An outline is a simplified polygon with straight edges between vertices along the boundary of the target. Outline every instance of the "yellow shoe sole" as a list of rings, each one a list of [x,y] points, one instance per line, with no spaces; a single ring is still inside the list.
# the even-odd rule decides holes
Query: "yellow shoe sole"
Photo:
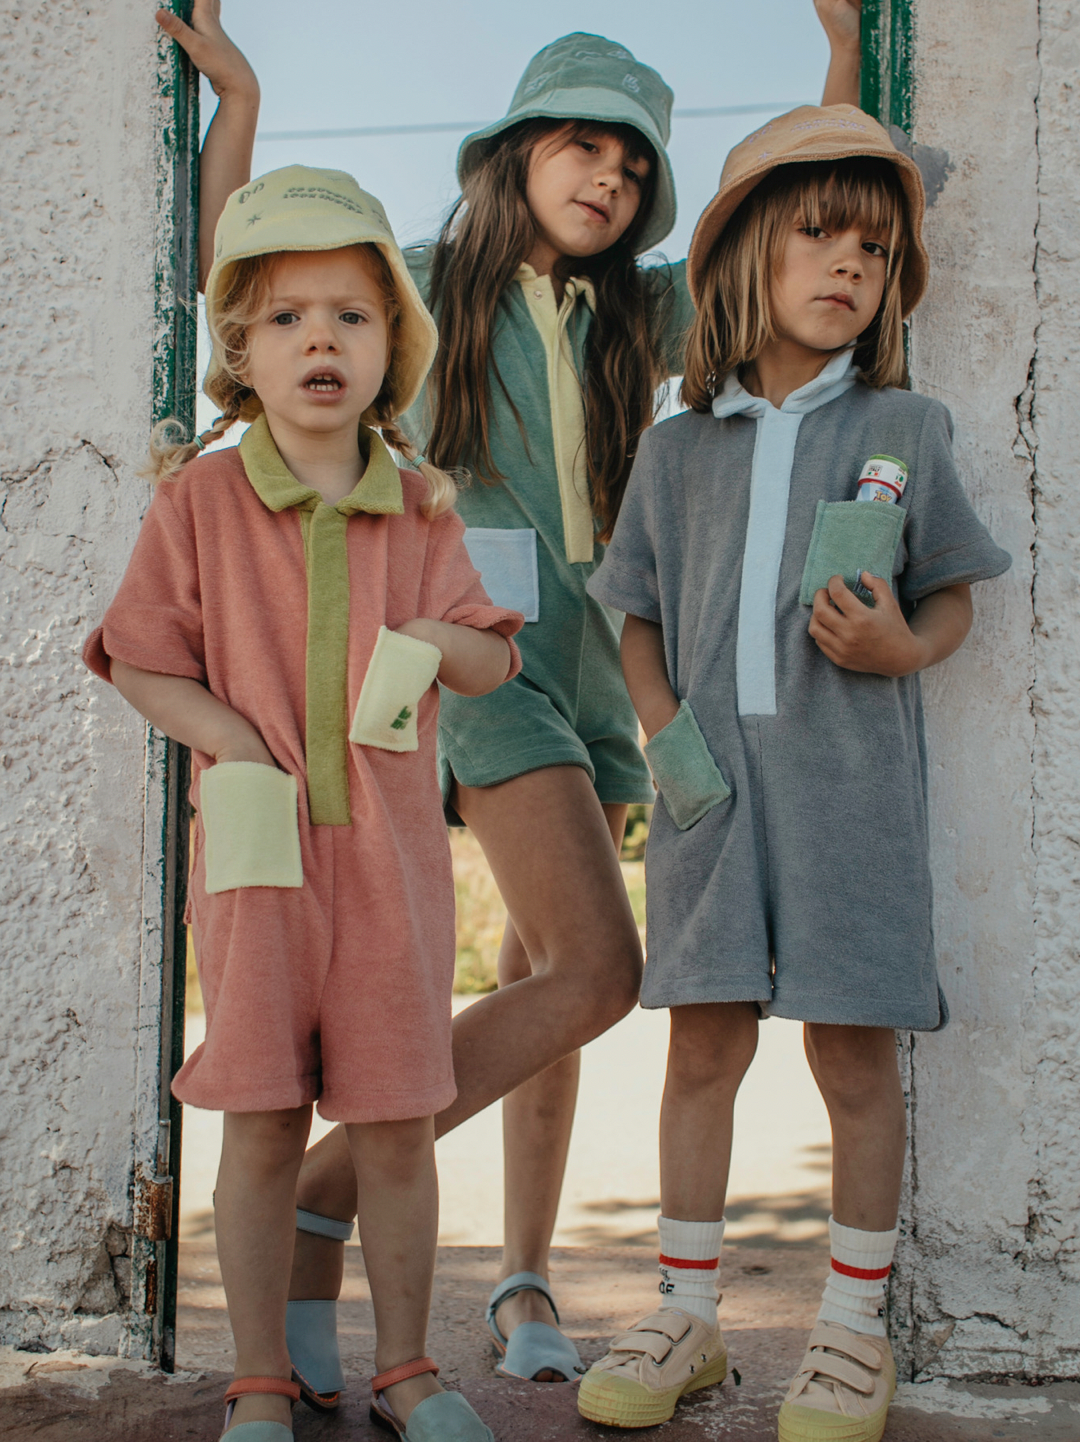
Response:
[[[654,1426],[670,1419],[680,1398],[699,1389],[722,1382],[727,1374],[727,1352],[721,1354],[681,1386],[658,1391],[651,1391],[630,1379],[592,1370],[583,1377],[579,1387],[578,1408],[581,1415],[587,1419],[602,1425],[626,1428],[640,1428]]]
[[[781,1405],[778,1421],[778,1442],[880,1442],[884,1432],[889,1406],[892,1400],[890,1395],[890,1400],[876,1412],[863,1418],[844,1417],[835,1413],[788,1403]]]

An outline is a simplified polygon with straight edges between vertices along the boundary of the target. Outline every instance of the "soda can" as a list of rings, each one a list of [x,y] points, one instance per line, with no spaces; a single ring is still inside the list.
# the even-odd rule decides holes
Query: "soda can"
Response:
[[[906,464],[891,455],[874,455],[866,463],[859,477],[856,500],[896,503],[902,498],[908,479]]]

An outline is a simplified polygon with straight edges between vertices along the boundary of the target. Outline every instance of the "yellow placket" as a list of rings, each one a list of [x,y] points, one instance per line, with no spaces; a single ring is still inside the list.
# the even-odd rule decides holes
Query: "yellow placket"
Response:
[[[594,551],[594,526],[590,500],[585,445],[585,416],[583,392],[566,329],[575,308],[579,294],[584,294],[589,305],[594,304],[591,282],[571,279],[567,283],[561,305],[557,305],[551,276],[538,277],[532,267],[523,263],[517,274],[531,317],[545,347],[551,423],[562,512],[566,558],[571,563],[592,562]]]

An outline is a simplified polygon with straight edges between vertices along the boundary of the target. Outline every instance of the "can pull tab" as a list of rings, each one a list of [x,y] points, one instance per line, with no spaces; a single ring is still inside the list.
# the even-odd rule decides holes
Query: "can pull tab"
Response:
[[[892,456],[874,455],[866,462],[859,477],[856,500],[861,501],[872,501],[895,504],[902,498],[908,479],[908,469],[905,463]]]

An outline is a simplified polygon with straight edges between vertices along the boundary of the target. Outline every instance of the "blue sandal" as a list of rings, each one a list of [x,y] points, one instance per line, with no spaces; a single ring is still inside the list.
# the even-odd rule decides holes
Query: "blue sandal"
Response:
[[[513,1275],[497,1285],[490,1297],[487,1309],[487,1321],[494,1340],[495,1349],[501,1359],[495,1370],[498,1375],[525,1380],[536,1380],[539,1372],[548,1371],[559,1373],[565,1382],[573,1380],[586,1370],[573,1342],[555,1326],[540,1322],[526,1322],[519,1325],[507,1339],[496,1324],[496,1310],[507,1299],[523,1291],[536,1291],[546,1298],[558,1324],[559,1315],[548,1283],[538,1273],[522,1272]]]
[[[337,1339],[336,1301],[331,1299],[289,1301],[286,1310],[286,1338],[295,1381],[300,1385],[300,1398],[316,1412],[327,1413],[338,1408],[345,1383]],[[347,1242],[352,1235],[353,1223],[325,1217],[297,1208],[297,1229],[341,1242]]]
[[[412,1377],[428,1372],[438,1375],[439,1368],[429,1357],[423,1357],[376,1375],[372,1380],[372,1398],[369,1415],[374,1424],[397,1435],[404,1442],[495,1442],[493,1434],[460,1393],[443,1391],[428,1397],[414,1408],[409,1418],[407,1430],[383,1395],[384,1389]]]

